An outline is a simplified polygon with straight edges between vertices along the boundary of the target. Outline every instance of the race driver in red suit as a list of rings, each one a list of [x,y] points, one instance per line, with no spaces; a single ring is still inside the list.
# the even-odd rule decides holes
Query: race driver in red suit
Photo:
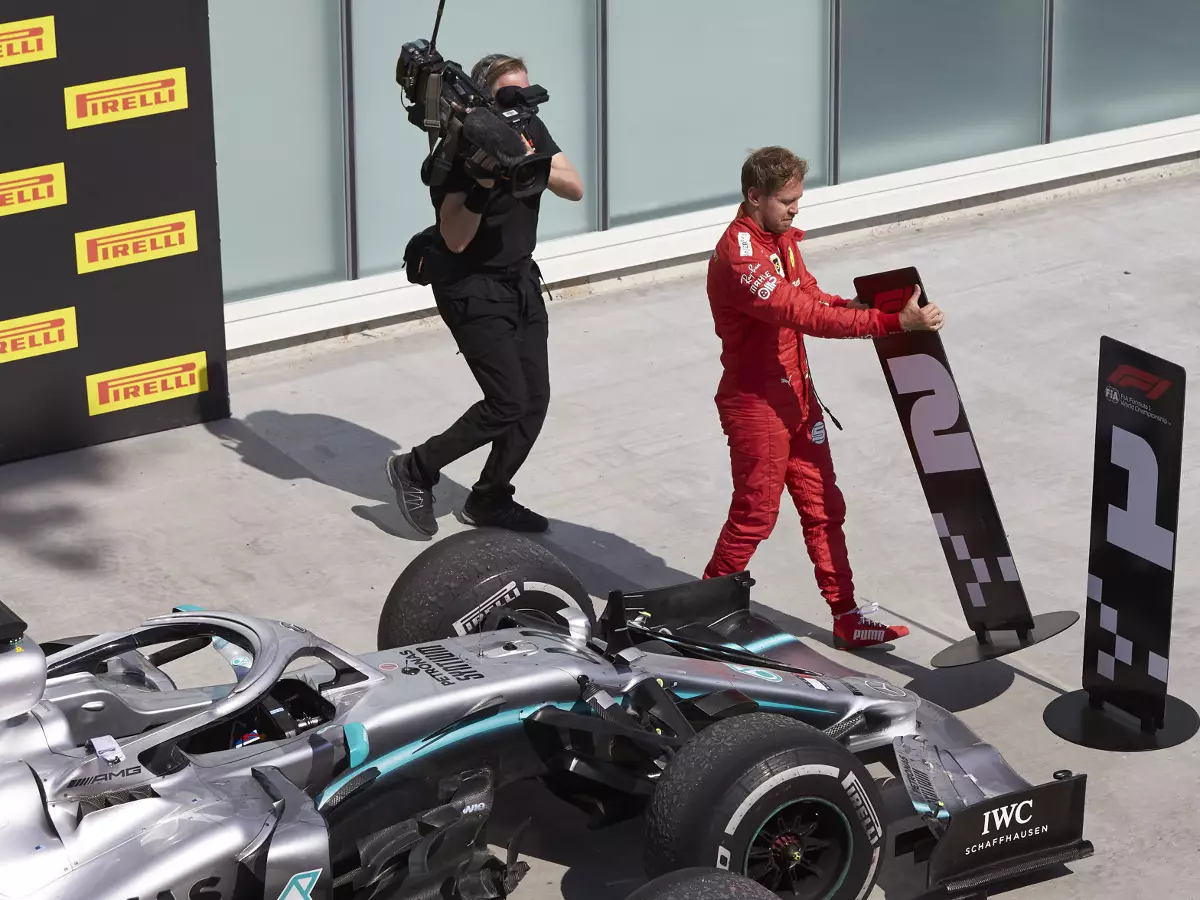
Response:
[[[709,263],[707,288],[716,331],[722,345],[723,374],[715,400],[731,453],[733,496],[729,513],[703,577],[708,578],[744,571],[759,543],[770,535],[777,520],[783,487],[787,487],[798,511],[818,587],[833,612],[835,647],[851,650],[885,643],[909,634],[905,626],[886,626],[867,617],[879,606],[857,605],[843,529],[846,507],[835,477],[826,426],[809,374],[803,335],[826,338],[873,338],[908,330],[940,330],[944,314],[933,304],[917,307],[918,288],[900,313],[882,313],[859,302],[823,292],[805,266],[798,245],[804,233],[793,226],[808,164],[783,147],[765,147],[751,154],[742,167],[742,207],[721,238]]]

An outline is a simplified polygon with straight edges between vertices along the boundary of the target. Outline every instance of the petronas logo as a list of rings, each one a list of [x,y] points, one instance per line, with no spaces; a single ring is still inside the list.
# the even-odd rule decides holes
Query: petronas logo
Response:
[[[312,893],[324,869],[319,869],[293,875],[279,896],[277,900],[312,900]]]

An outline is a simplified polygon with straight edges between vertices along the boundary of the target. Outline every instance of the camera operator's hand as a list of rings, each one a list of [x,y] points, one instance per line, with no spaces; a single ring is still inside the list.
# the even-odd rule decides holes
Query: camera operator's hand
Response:
[[[905,331],[938,331],[943,327],[944,315],[940,309],[932,303],[920,308],[917,304],[921,291],[918,285],[899,315],[901,325]]]
[[[475,176],[474,179],[479,185],[487,189],[492,189],[497,181],[493,178]],[[534,147],[523,135],[522,138],[527,147],[526,156],[533,155],[535,152]]]

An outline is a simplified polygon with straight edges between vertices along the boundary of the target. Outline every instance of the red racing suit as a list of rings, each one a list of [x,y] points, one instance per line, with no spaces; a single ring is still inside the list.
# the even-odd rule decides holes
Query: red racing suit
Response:
[[[898,314],[847,308],[847,299],[821,291],[802,259],[799,244],[804,232],[794,227],[779,236],[761,229],[743,209],[723,234],[709,262],[707,289],[716,332],[721,341],[723,373],[715,400],[731,454],[733,493],[730,509],[703,577],[715,577],[745,570],[758,544],[769,536],[776,522],[785,484],[798,511],[818,586],[835,615],[855,608],[852,577],[843,530],[846,503],[836,482],[825,423],[811,383],[802,335],[830,338],[861,338],[882,336],[902,331]]]

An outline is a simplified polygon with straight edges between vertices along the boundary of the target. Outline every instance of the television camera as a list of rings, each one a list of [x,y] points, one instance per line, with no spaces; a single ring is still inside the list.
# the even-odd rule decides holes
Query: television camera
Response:
[[[446,0],[441,0],[431,40],[420,39],[403,44],[397,64],[396,79],[411,106],[407,107],[409,121],[429,134],[430,152],[422,167],[422,181],[433,188],[441,184],[460,159],[470,178],[494,178],[498,190],[522,197],[542,192],[548,185],[551,163],[550,156],[532,151],[523,136],[524,127],[550,95],[541,86],[505,87],[494,98],[472,80],[457,63],[444,59],[435,46]]]

